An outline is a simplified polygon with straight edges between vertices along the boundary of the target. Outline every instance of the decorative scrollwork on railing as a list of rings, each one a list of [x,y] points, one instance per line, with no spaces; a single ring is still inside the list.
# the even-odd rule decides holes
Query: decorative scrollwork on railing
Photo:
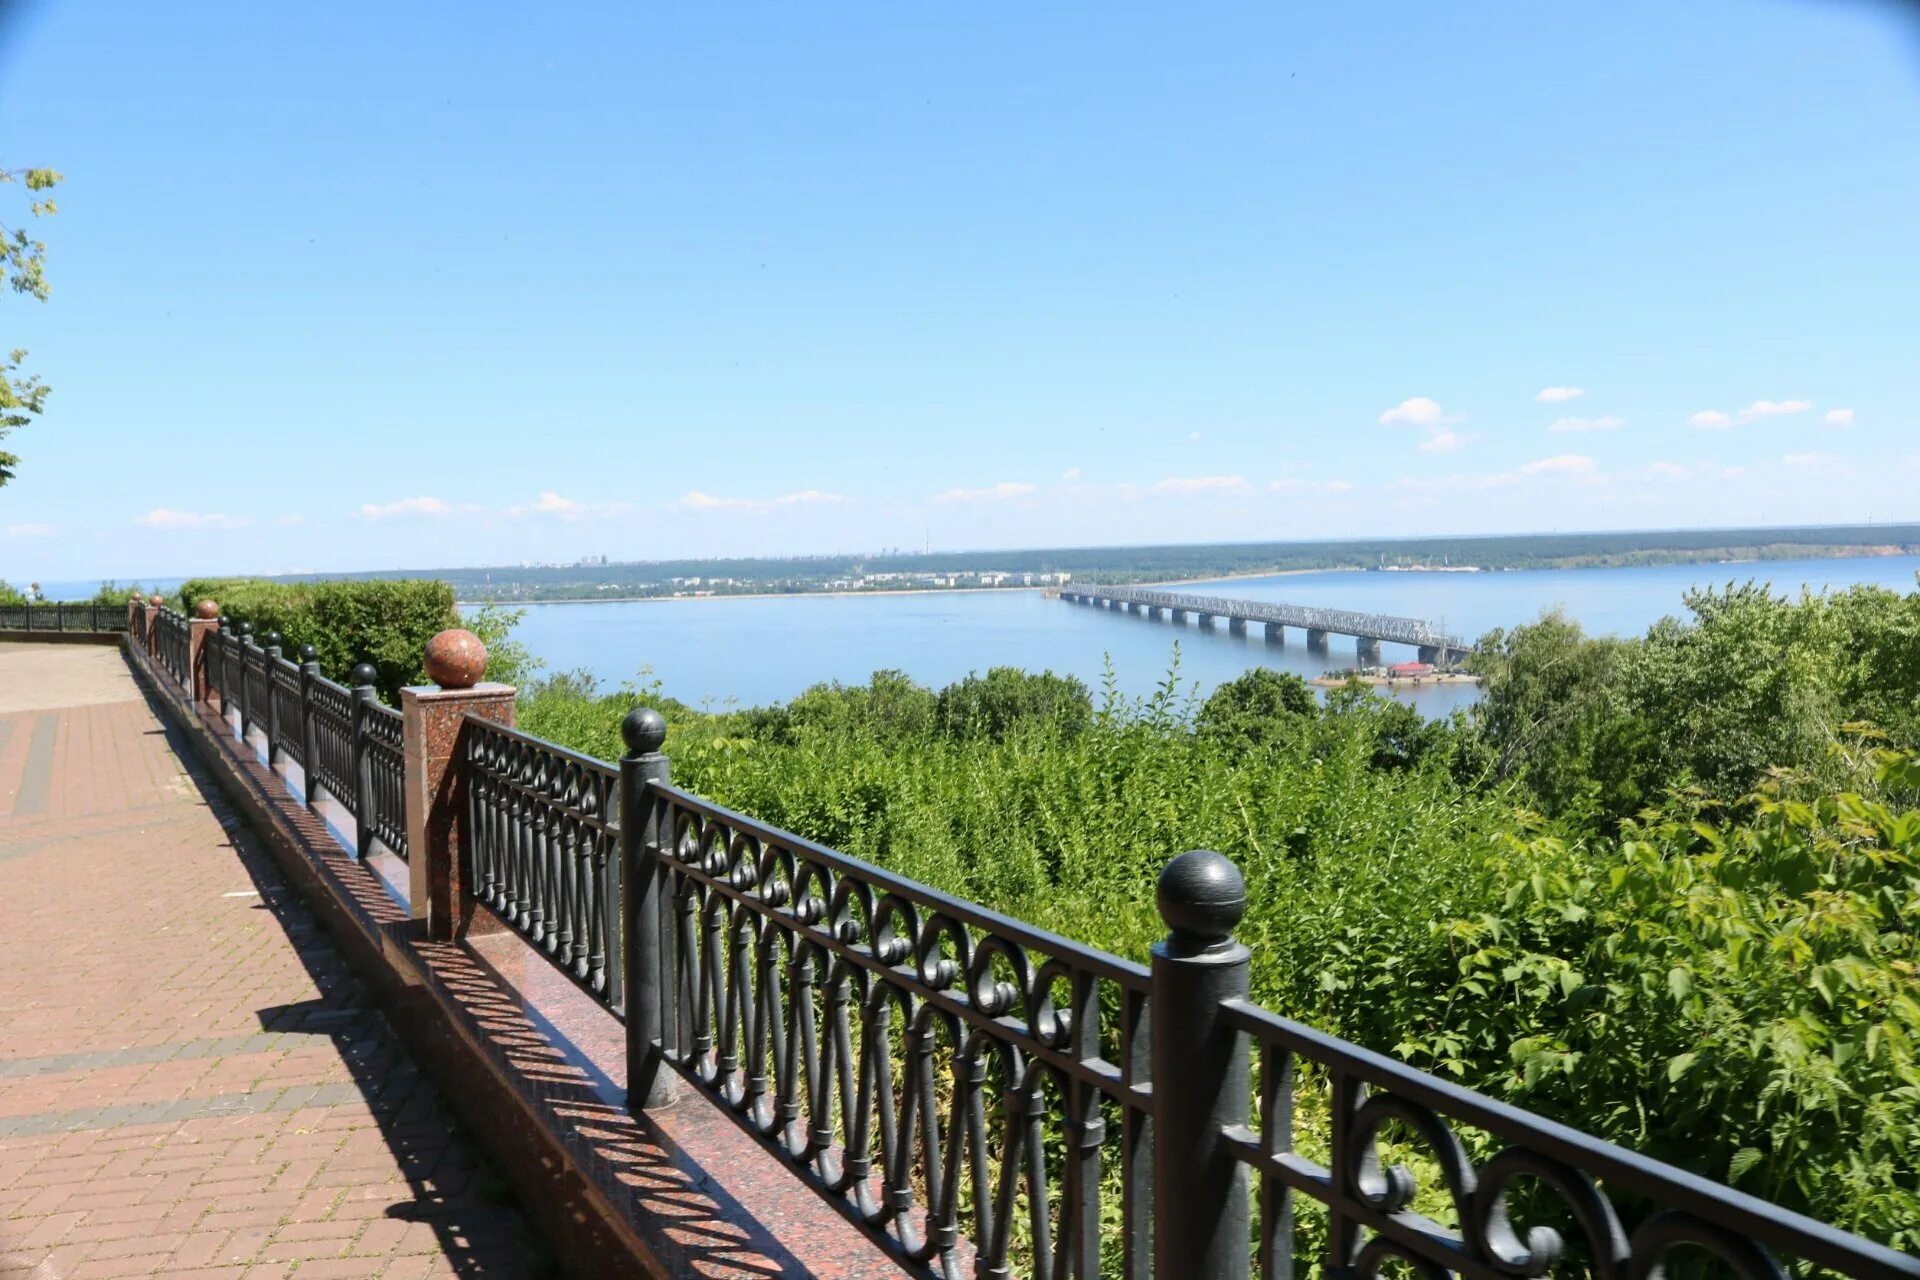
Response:
[[[274,712],[271,721],[274,732],[274,747],[278,753],[283,754],[306,766],[302,723],[302,682],[298,665],[283,658],[270,659],[269,680]]]
[[[1661,1280],[1675,1250],[1697,1265],[1705,1255],[1742,1280],[1786,1280],[1775,1251],[1852,1276],[1891,1276],[1882,1248],[1535,1115],[1502,1104],[1238,1000],[1225,1005],[1229,1024],[1250,1037],[1259,1055],[1262,1095],[1257,1126],[1227,1129],[1229,1146],[1259,1179],[1263,1221],[1258,1256],[1260,1276],[1291,1277],[1295,1272],[1292,1195],[1300,1193],[1327,1206],[1326,1256],[1311,1261],[1326,1273],[1371,1279],[1393,1263],[1430,1280],[1457,1275],[1497,1280],[1574,1272],[1603,1280]],[[1329,1091],[1331,1115],[1330,1166],[1304,1158],[1294,1149],[1294,1087],[1302,1066]],[[1384,1162],[1383,1131],[1395,1128],[1423,1152],[1436,1182],[1422,1189],[1408,1165]],[[1541,1205],[1555,1206],[1570,1228],[1520,1224],[1512,1193],[1524,1182],[1535,1217]],[[1455,1127],[1464,1126],[1507,1145],[1476,1166]],[[1600,1183],[1631,1198],[1635,1224],[1630,1230]],[[1450,1219],[1443,1224],[1420,1207]]]
[[[307,704],[314,728],[315,761],[302,762],[316,782],[342,807],[357,818],[357,788],[354,781],[352,697],[348,689],[323,677],[315,677],[310,684]]]
[[[243,711],[250,723],[265,728],[271,693],[268,664],[271,656],[262,648],[249,642],[243,653]]]
[[[935,891],[663,785],[650,786],[661,846],[653,851],[664,951],[664,1048],[668,1056],[916,1273],[941,1276],[1026,1274],[1048,1280],[1115,1270],[1144,1275],[1150,1177],[1144,1164],[1147,972],[1143,968]],[[1116,1206],[1129,1227],[1103,1235],[1102,1222]]]
[[[618,771],[608,765],[471,715],[463,725],[474,894],[600,1002],[624,1015],[620,992],[620,861],[615,806]]]
[[[369,776],[368,813],[355,815],[357,821],[366,823],[374,836],[404,861],[409,855],[404,789],[404,750],[403,717],[399,711],[376,703],[368,703],[363,712],[363,760]]]

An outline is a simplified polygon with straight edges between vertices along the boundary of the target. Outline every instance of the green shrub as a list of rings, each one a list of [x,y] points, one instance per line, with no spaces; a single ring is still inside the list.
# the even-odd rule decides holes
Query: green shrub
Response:
[[[1010,666],[990,669],[984,677],[973,674],[939,691],[934,710],[938,725],[947,736],[960,739],[983,736],[998,742],[1024,726],[1047,726],[1070,738],[1086,728],[1092,717],[1092,702],[1086,686],[1076,678],[1058,676],[1049,671],[1032,674]]]
[[[284,655],[292,659],[301,644],[313,644],[325,676],[344,683],[354,664],[372,662],[378,673],[376,682],[386,700],[397,701],[399,687],[424,681],[423,658],[426,643],[441,630],[460,625],[451,588],[445,582],[422,580],[324,581],[305,583],[279,583],[253,579],[194,579],[183,584],[178,597],[188,613],[201,599],[214,598],[227,618],[252,624],[257,637],[271,630],[281,633]]]

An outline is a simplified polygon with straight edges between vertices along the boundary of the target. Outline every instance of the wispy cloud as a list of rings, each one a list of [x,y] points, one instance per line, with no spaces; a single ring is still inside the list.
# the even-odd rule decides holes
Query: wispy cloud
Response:
[[[972,503],[1002,501],[1026,496],[1035,493],[1038,486],[1023,482],[1001,482],[991,486],[980,488],[954,488],[934,495],[931,500],[936,503]]]
[[[615,515],[631,510],[631,504],[622,502],[602,503],[582,502],[567,498],[554,491],[541,491],[533,503],[513,505],[506,510],[510,518],[547,517],[572,522],[594,517]]]
[[[371,520],[382,520],[410,516],[427,516],[438,517],[450,514],[453,510],[452,505],[437,497],[421,496],[401,499],[384,504],[364,503],[356,513],[359,518]]]
[[[1852,476],[1854,470],[1840,457],[1830,453],[1815,451],[1803,451],[1784,454],[1781,461],[1790,469],[1804,473],[1835,476]]]
[[[1498,489],[1524,484],[1557,480],[1585,484],[1598,484],[1607,479],[1593,458],[1578,454],[1562,454],[1530,461],[1512,470],[1499,472],[1455,474],[1441,477],[1402,477],[1393,483],[1393,488],[1413,492],[1450,492]]]
[[[214,513],[197,513],[165,508],[156,508],[137,518],[136,523],[152,528],[163,529],[232,529],[246,527],[252,522],[246,518]]]
[[[1430,454],[1444,453],[1457,451],[1478,437],[1460,433],[1446,428],[1433,430],[1417,447],[1420,452]]]
[[[1254,487],[1244,478],[1237,475],[1212,475],[1189,477],[1166,477],[1150,485],[1150,492],[1163,495],[1188,496],[1206,493],[1250,493]]]
[[[1813,409],[1812,401],[1794,400],[1777,401],[1760,399],[1733,414],[1717,410],[1704,410],[1691,415],[1688,423],[1697,429],[1720,430],[1751,423],[1766,418],[1795,414]]]
[[[1855,411],[1850,408],[1835,408],[1826,412],[1823,419],[1826,425],[1833,427],[1846,427],[1852,425],[1855,417]]]
[[[1448,414],[1438,402],[1428,397],[1412,397],[1383,412],[1378,419],[1379,425],[1410,425],[1424,427],[1436,427],[1460,421],[1465,417],[1460,414]]]
[[[1618,430],[1626,425],[1625,419],[1612,416],[1590,417],[1565,417],[1558,419],[1549,425],[1549,430],[1556,433],[1569,433]]]
[[[1549,386],[1541,390],[1535,397],[1536,402],[1551,404],[1566,403],[1587,394],[1584,388],[1561,386]]]
[[[5,536],[10,539],[41,539],[55,536],[58,531],[55,526],[41,523],[18,523],[5,526]]]
[[[1082,480],[1082,470],[1078,467],[1068,468],[1062,475],[1060,480],[1064,483],[1074,483]]]
[[[1355,487],[1350,481],[1339,479],[1317,482],[1312,482],[1300,477],[1290,476],[1277,479],[1270,482],[1267,487],[1271,492],[1295,494],[1314,492],[1337,494],[1349,492]]]
[[[841,495],[813,489],[779,495],[769,499],[759,499],[715,496],[701,491],[690,491],[669,505],[673,510],[688,511],[710,511],[729,510],[763,512],[792,507],[841,503],[846,499]]]

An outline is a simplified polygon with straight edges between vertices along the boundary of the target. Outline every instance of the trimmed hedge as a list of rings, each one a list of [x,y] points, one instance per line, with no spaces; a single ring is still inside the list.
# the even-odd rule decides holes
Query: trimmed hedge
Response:
[[[433,580],[325,581],[305,583],[278,583],[246,578],[208,578],[185,581],[178,593],[184,611],[190,613],[200,599],[213,598],[229,619],[251,623],[257,636],[274,629],[283,635],[283,656],[294,659],[301,644],[313,644],[324,675],[345,684],[351,667],[362,660],[375,665],[382,696],[394,704],[403,685],[425,682],[422,658],[427,642],[442,629],[461,625],[449,584]]]

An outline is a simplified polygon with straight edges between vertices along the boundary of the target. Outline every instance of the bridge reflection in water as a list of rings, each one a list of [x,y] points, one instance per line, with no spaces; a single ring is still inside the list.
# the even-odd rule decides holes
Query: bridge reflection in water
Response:
[[[1356,611],[1200,595],[1130,586],[1066,586],[1058,592],[1062,599],[1090,606],[1100,606],[1184,625],[1190,613],[1201,629],[1214,629],[1218,619],[1226,618],[1230,632],[1244,635],[1249,624],[1262,625],[1268,643],[1283,643],[1286,626],[1305,630],[1309,652],[1326,653],[1330,634],[1355,637],[1357,657],[1362,665],[1379,665],[1381,641],[1416,646],[1420,661],[1448,666],[1463,659],[1472,647],[1466,640],[1447,634],[1425,620]]]

